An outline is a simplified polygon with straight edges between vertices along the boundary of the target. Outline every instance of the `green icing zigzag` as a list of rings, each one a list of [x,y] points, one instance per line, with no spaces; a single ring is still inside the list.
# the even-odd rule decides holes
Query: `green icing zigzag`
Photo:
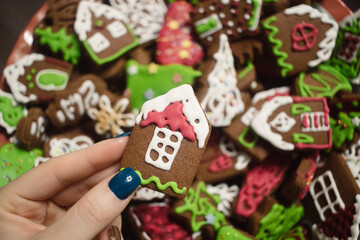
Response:
[[[281,41],[273,37],[279,32],[278,27],[272,26],[269,24],[277,20],[277,19],[274,15],[263,22],[263,27],[268,30],[271,31],[268,37],[269,42],[273,44],[274,44],[273,51],[274,55],[278,57],[277,62],[280,67],[281,67],[281,74],[284,78],[287,74],[287,73],[293,70],[293,66],[289,63],[285,63],[285,61],[288,57],[288,55],[286,52],[280,51],[280,49],[283,45]]]
[[[169,187],[171,187],[174,192],[178,194],[182,194],[186,193],[187,189],[188,188],[184,187],[181,189],[179,189],[177,184],[175,181],[171,181],[164,184],[161,183],[159,178],[156,176],[151,176],[151,177],[147,179],[143,179],[141,172],[137,170],[134,171],[137,173],[141,180],[141,185],[146,185],[150,183],[150,182],[154,182],[159,190],[164,190]],[[125,168],[121,168],[122,171]]]

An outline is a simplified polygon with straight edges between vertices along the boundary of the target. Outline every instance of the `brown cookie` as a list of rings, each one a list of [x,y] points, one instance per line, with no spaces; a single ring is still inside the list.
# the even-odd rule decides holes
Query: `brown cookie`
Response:
[[[197,174],[197,178],[208,183],[212,183],[216,182],[225,181],[232,178],[237,177],[245,173],[248,169],[248,165],[251,161],[251,157],[245,153],[238,149],[238,148],[232,140],[225,136],[214,136],[212,135],[210,139],[201,161]]]
[[[101,93],[106,90],[106,83],[102,79],[97,76],[92,74],[87,74],[89,75],[84,75],[78,78],[76,81],[72,82],[68,88],[62,91],[57,92],[55,97],[55,101],[50,104],[49,105],[46,111],[46,113],[49,117],[53,125],[58,129],[62,129],[68,126],[74,126],[82,119],[86,112],[90,107],[95,106],[99,103]]]
[[[211,128],[202,109],[196,98],[190,85],[185,84],[171,90],[167,93],[146,102],[143,106],[140,113],[137,117],[135,126],[123,155],[121,163],[121,168],[131,167],[137,172],[141,179],[141,184],[147,187],[178,198],[184,198],[193,181],[202,155],[205,149],[210,134]]]
[[[94,141],[92,137],[86,134],[80,129],[73,129],[75,130],[66,131],[60,134],[52,135],[45,143],[43,147],[43,152],[45,157],[53,158],[85,148],[94,144]]]
[[[282,96],[278,96],[264,103],[260,110],[251,122],[252,129],[261,137],[268,141],[275,147],[284,151],[292,151],[296,149],[326,149],[332,147],[329,109],[325,98],[319,98]]]
[[[303,4],[286,9],[262,21],[261,25],[263,33],[266,35],[267,47],[272,58],[268,65],[269,68],[274,68],[277,76],[287,77],[316,66],[330,58],[332,50],[334,47],[338,29],[337,23],[329,18],[326,13],[320,13],[316,8]]]
[[[195,6],[192,12],[192,19],[195,30],[201,42],[206,45],[210,45],[217,41],[221,33],[225,33],[231,42],[237,40],[247,34],[256,32],[260,16],[262,1],[256,0],[236,1],[238,0],[215,0],[213,1],[204,1]]]
[[[18,102],[26,104],[29,103],[46,103],[54,99],[55,93],[67,87],[72,71],[72,65],[56,59],[45,56],[41,54],[33,53],[28,55],[27,55],[13,64],[8,66],[4,70],[4,75],[14,97]]]
[[[16,137],[20,144],[28,150],[35,148],[41,148],[48,137],[49,121],[47,117],[40,107],[33,107],[29,109],[27,116],[20,119],[17,126],[16,133]]]
[[[132,31],[126,24],[127,19],[121,11],[102,3],[87,1],[81,1],[78,7],[74,28],[87,53],[90,57],[98,66],[115,60],[124,54],[124,53],[138,45],[139,41],[136,37],[133,36]]]

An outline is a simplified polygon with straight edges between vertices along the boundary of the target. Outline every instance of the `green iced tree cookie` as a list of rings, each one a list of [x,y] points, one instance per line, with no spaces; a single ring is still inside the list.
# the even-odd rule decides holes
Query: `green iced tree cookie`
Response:
[[[260,224],[261,226],[257,235],[256,234],[256,239],[273,240],[277,239],[286,233],[300,220],[304,213],[304,210],[302,206],[297,207],[294,203],[288,208],[286,208],[282,205],[278,204],[274,204],[269,213],[265,217],[260,220]]]
[[[26,115],[26,111],[23,106],[17,105],[11,94],[6,93],[2,91],[0,91],[0,125],[6,128],[8,134],[11,134],[16,128],[17,124],[21,118],[25,116]]]

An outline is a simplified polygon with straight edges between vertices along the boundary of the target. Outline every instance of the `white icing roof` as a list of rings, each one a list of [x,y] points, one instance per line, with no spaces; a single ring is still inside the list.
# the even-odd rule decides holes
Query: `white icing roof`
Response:
[[[308,14],[311,19],[320,18],[321,22],[332,25],[332,27],[325,33],[325,37],[319,44],[319,50],[317,53],[317,59],[308,62],[308,67],[314,67],[327,60],[331,57],[332,51],[335,46],[337,35],[338,29],[338,25],[335,21],[331,20],[329,16],[325,13],[321,13],[316,9],[308,5],[301,4],[284,10],[284,14],[287,15],[299,15],[299,16],[303,15]]]
[[[74,28],[79,37],[80,41],[86,40],[87,36],[87,33],[91,31],[92,27],[92,14],[97,18],[104,16],[108,19],[113,19],[122,21],[126,23],[128,22],[126,16],[120,11],[108,5],[97,2],[81,1],[78,7],[76,16],[76,20],[74,24]]]
[[[210,131],[208,123],[206,116],[201,107],[195,95],[192,87],[188,84],[184,84],[167,92],[166,94],[159,96],[144,103],[139,114],[136,119],[136,123],[139,124],[142,119],[147,119],[148,113],[154,110],[158,112],[164,111],[167,106],[174,102],[178,101],[182,101],[183,105],[183,114],[187,117],[187,121],[194,127],[194,131],[196,135],[198,142],[198,147],[200,148],[204,147],[206,139]]]

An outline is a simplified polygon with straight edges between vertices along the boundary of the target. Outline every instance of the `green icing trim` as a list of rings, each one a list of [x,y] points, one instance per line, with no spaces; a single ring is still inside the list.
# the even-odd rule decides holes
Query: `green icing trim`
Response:
[[[153,63],[149,65],[141,65],[134,60],[129,60],[126,65],[127,77],[127,88],[131,91],[130,100],[132,109],[136,109],[140,110],[145,101],[146,101],[166,93],[170,90],[181,85],[186,84],[192,85],[196,77],[200,77],[202,73],[190,67],[178,64],[164,65],[157,65]],[[147,98],[146,93],[148,92],[152,93],[147,96],[152,98]]]
[[[218,232],[216,240],[250,240],[252,239],[244,235],[239,231],[233,227],[231,226],[223,226]]]
[[[286,233],[301,219],[304,214],[304,209],[302,206],[296,207],[294,203],[288,208],[286,208],[282,205],[275,203],[270,211],[265,217],[260,220],[260,227],[259,231],[255,237],[256,239],[271,240],[275,240],[277,239]]]
[[[220,229],[226,222],[225,215],[217,210],[216,206],[215,206],[208,201],[211,199],[217,204],[221,203],[221,199],[216,195],[211,194],[207,192],[206,186],[204,182],[199,182],[195,191],[193,188],[189,188],[188,196],[184,200],[184,205],[179,206],[174,209],[177,214],[181,214],[187,211],[191,211],[191,226],[193,231],[196,232],[200,230],[204,225],[211,224],[214,228],[216,230]],[[212,223],[209,223],[205,220],[201,221],[197,221],[199,217],[205,217],[212,215],[213,219],[212,218]],[[207,197],[201,197],[200,194],[203,193],[207,195]]]
[[[250,28],[254,26],[256,18],[257,18],[260,13],[259,13],[261,5],[259,0],[252,0],[253,7],[252,14],[252,15],[248,22],[248,25]]]
[[[162,191],[170,187],[174,192],[178,194],[182,194],[186,193],[187,189],[188,188],[184,187],[181,189],[179,189],[177,184],[175,181],[171,181],[164,184],[161,183],[160,179],[156,176],[151,176],[151,177],[147,179],[143,179],[141,172],[137,170],[135,170],[135,171],[141,180],[141,185],[146,185],[150,183],[150,182],[154,182],[155,183],[157,188]],[[125,168],[121,168],[121,170],[119,171],[121,171]]]
[[[249,149],[252,149],[256,143],[259,137],[258,136],[250,127],[246,127],[243,132],[239,135],[238,140],[239,143],[245,147]],[[247,142],[245,139],[245,138],[248,133],[252,133],[255,137],[253,141],[251,142]]]
[[[328,65],[320,65],[318,69],[327,72],[335,78],[328,77],[317,73],[312,73],[311,76],[314,80],[318,81],[322,86],[317,86],[304,83],[305,73],[300,73],[299,78],[298,87],[299,85],[300,95],[304,97],[327,97],[332,98],[338,91],[343,90],[348,91],[352,91],[352,87],[346,77],[341,74],[338,70]],[[329,83],[331,83],[336,86],[332,88]]]
[[[358,101],[354,100],[352,102],[352,106],[354,107],[358,107],[359,105]]]
[[[18,177],[34,167],[34,163],[36,158],[42,156],[42,149],[34,149],[29,152],[25,150],[21,149],[17,147],[12,143],[7,143],[2,146],[0,150],[0,188]]]
[[[137,46],[139,45],[139,38],[138,38],[133,34],[133,30],[127,26],[126,26],[128,31],[129,31],[134,39],[134,41],[117,52],[110,56],[105,58],[99,58],[98,56],[92,49],[86,40],[82,41],[83,44],[85,48],[89,54],[92,59],[99,65],[101,65],[105,63],[113,61],[121,56],[125,53]]]
[[[307,112],[311,112],[311,107],[307,105],[298,103],[294,103],[293,105],[292,103],[291,109],[291,113],[292,115],[296,115],[301,114]]]
[[[0,116],[1,114],[3,120],[8,126],[12,127],[16,127],[20,119],[25,116],[24,109],[25,108],[19,105],[13,105],[13,100],[10,98],[3,96],[0,95]]]
[[[295,143],[299,143],[310,144],[315,142],[314,138],[309,135],[302,133],[293,133],[293,142]]]
[[[238,74],[238,79],[240,79],[240,80],[244,77],[251,71],[254,69],[254,66],[252,62],[248,62],[246,67]]]
[[[53,53],[57,53],[59,50],[63,53],[65,61],[71,61],[72,64],[76,65],[78,64],[78,60],[81,55],[80,45],[78,40],[75,34],[68,35],[65,28],[60,29],[58,32],[53,32],[51,26],[44,29],[36,28],[34,32],[36,35],[40,36],[40,43],[43,45],[47,44],[50,48]]]
[[[28,81],[31,81],[32,79],[31,73],[30,75],[29,73],[26,77],[27,82]]]
[[[281,75],[286,78],[287,73],[293,70],[293,66],[289,63],[285,63],[285,61],[288,57],[288,55],[286,52],[280,51],[280,49],[283,45],[281,41],[277,39],[273,38],[279,31],[277,27],[269,25],[273,22],[277,20],[277,19],[274,15],[263,22],[263,27],[268,30],[270,31],[270,33],[268,37],[269,42],[273,44],[274,44],[273,51],[274,55],[278,57],[277,62],[277,63],[281,68]]]

